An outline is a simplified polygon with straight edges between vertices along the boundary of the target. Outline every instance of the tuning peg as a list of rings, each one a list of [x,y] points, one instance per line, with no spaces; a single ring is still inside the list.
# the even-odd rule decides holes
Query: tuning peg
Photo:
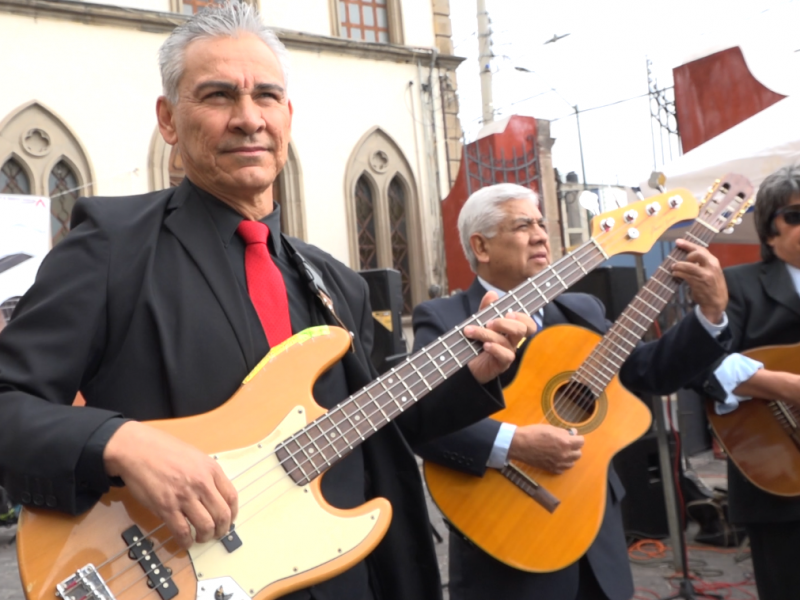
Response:
[[[678,195],[674,195],[668,199],[668,203],[670,207],[674,209],[679,207],[683,203],[683,199],[682,197]]]
[[[637,239],[640,235],[640,233],[638,229],[633,227],[628,229],[627,235],[629,239],[634,240],[632,239]]]
[[[638,212],[635,210],[631,209],[631,210],[626,211],[623,216],[625,222],[628,223],[632,223],[636,220],[638,216]]]
[[[652,202],[646,206],[646,211],[649,216],[653,216],[655,215],[660,211],[661,207],[659,203],[657,202]]]
[[[722,229],[722,233],[727,234],[731,234],[734,232],[734,228],[735,227],[731,226],[727,228],[723,230]]]
[[[720,179],[716,179],[714,183],[709,187],[705,196],[701,203],[701,205],[709,201],[713,195],[717,190],[721,181]]]
[[[614,226],[615,222],[614,218],[610,217],[609,217],[602,220],[600,225],[602,230],[606,232],[610,231]]]

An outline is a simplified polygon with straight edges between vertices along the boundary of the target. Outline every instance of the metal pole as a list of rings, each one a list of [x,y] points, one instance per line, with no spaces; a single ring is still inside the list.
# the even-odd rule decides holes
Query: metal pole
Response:
[[[485,0],[477,0],[478,12],[478,24],[479,58],[481,85],[481,92],[483,111],[483,123],[489,123],[493,121],[494,112],[492,94],[492,83],[491,60],[493,56],[491,49],[491,35],[490,20],[486,8],[486,4]]]
[[[583,183],[583,189],[586,190],[587,188],[587,184],[582,143],[581,131],[580,126],[578,105],[573,106],[576,118],[577,130],[579,141],[580,158],[582,171]]]
[[[681,482],[675,482],[673,475],[673,468],[669,448],[666,425],[664,414],[665,406],[664,398],[656,395],[653,409],[659,453],[659,461],[664,494],[668,525],[673,553],[673,565],[676,571],[680,570],[683,564],[683,546],[681,542],[681,519],[678,513],[676,487]],[[666,404],[666,409],[671,410],[670,404]]]

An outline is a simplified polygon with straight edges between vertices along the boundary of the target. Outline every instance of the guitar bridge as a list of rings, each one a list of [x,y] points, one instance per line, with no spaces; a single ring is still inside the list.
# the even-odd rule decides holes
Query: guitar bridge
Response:
[[[70,577],[66,579],[56,586],[56,595],[64,600],[81,600],[85,598],[90,598],[93,600],[115,600],[113,595],[96,569],[93,564],[88,564]]]
[[[560,501],[526,473],[521,469],[512,463],[508,463],[499,472],[521,490],[528,495],[550,513],[553,513],[559,505]]]

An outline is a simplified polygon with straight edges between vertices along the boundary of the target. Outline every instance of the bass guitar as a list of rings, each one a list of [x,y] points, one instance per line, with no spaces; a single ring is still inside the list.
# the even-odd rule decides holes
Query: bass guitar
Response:
[[[676,247],[604,336],[573,325],[560,325],[546,328],[529,342],[514,380],[503,390],[507,408],[492,417],[518,426],[542,423],[575,430],[586,439],[579,461],[560,475],[513,460],[501,469],[490,469],[480,478],[426,461],[424,468],[426,481],[434,502],[457,530],[488,554],[511,567],[531,572],[552,572],[567,567],[584,555],[598,534],[605,511],[608,467],[613,455],[645,433],[651,424],[651,412],[640,400],[623,388],[618,379],[619,369],[677,289],[680,282],[671,276],[670,265],[687,254]],[[753,188],[745,178],[731,174],[711,188],[696,222],[683,238],[706,247],[710,239],[745,211]],[[697,207],[694,197],[688,201]]]
[[[707,414],[715,436],[739,470],[756,486],[772,494],[789,497],[800,496],[800,407],[783,401],[754,398],[740,403],[737,409],[725,415],[717,415],[713,407],[714,401],[707,402]],[[763,363],[766,369],[800,374],[800,344],[781,346],[770,346],[752,349],[741,353]]]
[[[594,227],[593,237],[581,247],[412,356],[327,412],[315,403],[311,393],[316,378],[346,353],[351,343],[348,332],[328,326],[304,330],[271,351],[227,402],[211,412],[186,418],[148,422],[151,426],[169,433],[213,456],[239,491],[239,514],[233,530],[220,540],[195,544],[187,551],[182,550],[157,518],[133,499],[125,488],[112,489],[88,512],[76,517],[42,509],[24,508],[18,528],[18,555],[23,588],[28,600],[136,600],[269,600],[333,577],[362,560],[377,545],[390,525],[391,505],[379,497],[349,511],[331,507],[321,495],[320,476],[343,456],[413,405],[481,352],[481,346],[463,335],[464,326],[485,323],[512,310],[531,312],[544,305],[610,256],[623,252],[645,252],[668,227],[697,216],[697,204],[685,189],[638,205],[637,217],[625,216],[630,207],[610,213]]]

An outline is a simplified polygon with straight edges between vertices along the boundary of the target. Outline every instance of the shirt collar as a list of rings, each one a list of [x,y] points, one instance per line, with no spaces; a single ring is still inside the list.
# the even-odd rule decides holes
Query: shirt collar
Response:
[[[207,208],[216,227],[226,250],[236,234],[236,230],[243,219],[242,215],[227,204],[189,181],[191,187],[202,200]],[[273,254],[277,257],[282,257],[282,244],[275,241],[280,239],[281,231],[280,206],[277,202],[273,202],[273,211],[260,220],[270,229],[269,242]]]
[[[479,283],[483,286],[486,291],[493,291],[498,294],[498,298],[501,298],[508,293],[496,287],[489,283],[481,277],[477,276]]]

